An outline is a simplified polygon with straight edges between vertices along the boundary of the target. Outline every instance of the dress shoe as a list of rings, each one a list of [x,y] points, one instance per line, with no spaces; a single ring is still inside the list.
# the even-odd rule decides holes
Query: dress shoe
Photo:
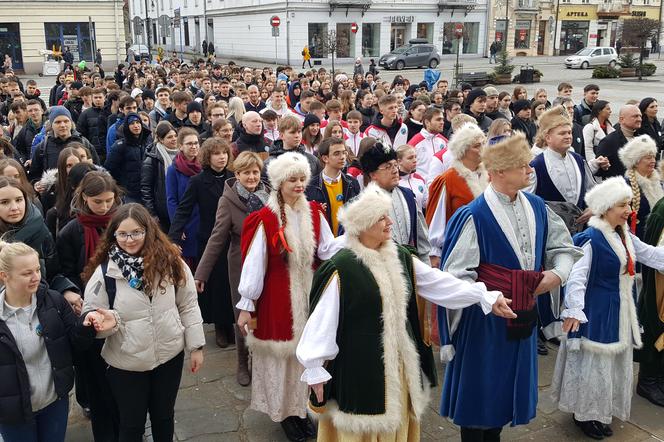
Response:
[[[308,416],[304,418],[298,418],[300,428],[307,438],[315,438],[317,434],[317,428]]]
[[[229,344],[227,338],[226,333],[223,327],[219,327],[215,326],[215,336],[216,344],[221,348],[227,348]]]
[[[600,440],[604,439],[604,435],[600,428],[598,428],[594,421],[578,421],[574,416],[574,422],[583,432],[587,436],[591,438],[596,440]]]
[[[664,407],[664,391],[660,387],[661,383],[658,381],[657,377],[651,377],[639,376],[638,380],[637,389],[637,394],[643,397],[652,403],[656,405]]]
[[[606,424],[600,422],[594,421],[596,422],[596,426],[598,426],[602,432],[604,436],[609,437],[613,435],[613,432],[610,426]]]
[[[548,355],[548,348],[547,348],[544,340],[538,337],[537,348],[537,353],[540,355],[544,356]]]
[[[282,428],[285,434],[289,441],[296,442],[306,442],[306,437],[299,425],[299,418],[291,416],[284,419],[281,423]]]

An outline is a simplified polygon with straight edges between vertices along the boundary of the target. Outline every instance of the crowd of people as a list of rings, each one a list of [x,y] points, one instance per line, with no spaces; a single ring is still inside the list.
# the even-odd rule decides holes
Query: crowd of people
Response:
[[[656,406],[664,407],[664,307],[660,271],[664,271],[664,190],[658,164],[664,145],[655,97],[618,104],[601,100],[598,85],[586,84],[579,99],[570,83],[560,83],[554,95],[540,87],[531,97],[522,85],[509,91],[463,84],[452,90],[447,80],[413,83],[401,76],[384,82],[376,71],[348,74],[321,69],[255,68],[197,60],[187,65],[175,58],[118,65],[112,76],[80,64],[62,72],[44,99],[34,80],[23,82],[8,68],[0,80],[0,373],[0,433],[5,441],[63,441],[66,433],[70,391],[90,419],[95,441],[141,442],[149,413],[154,441],[173,440],[176,399],[186,358],[194,374],[204,364],[204,324],[213,324],[215,346],[235,349],[237,383],[251,389],[251,408],[266,414],[293,441],[417,441],[431,387],[443,382],[440,413],[460,427],[462,441],[498,441],[504,425],[525,425],[535,417],[538,397],[538,356],[559,345],[550,395],[587,438],[610,438],[612,418],[629,419],[633,388],[632,360],[639,361],[637,392]],[[437,378],[435,349],[445,365],[444,379]]]

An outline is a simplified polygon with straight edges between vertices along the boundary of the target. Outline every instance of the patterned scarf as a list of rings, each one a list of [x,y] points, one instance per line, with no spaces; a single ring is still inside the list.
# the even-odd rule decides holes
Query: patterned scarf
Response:
[[[240,198],[245,204],[247,207],[247,212],[252,213],[263,208],[270,194],[265,189],[264,183],[260,183],[254,192],[251,192],[242,185],[237,180],[234,186],[237,193]]]
[[[109,251],[109,258],[117,264],[121,271],[124,277],[132,288],[140,291],[143,286],[143,274],[144,270],[143,263],[143,257],[130,255],[121,249],[117,245],[113,245]]]

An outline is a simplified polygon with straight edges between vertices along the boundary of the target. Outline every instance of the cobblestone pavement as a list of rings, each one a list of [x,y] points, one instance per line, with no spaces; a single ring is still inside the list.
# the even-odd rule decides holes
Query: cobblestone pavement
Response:
[[[214,343],[214,332],[208,329],[204,368],[194,376],[190,373],[186,361],[176,408],[175,432],[177,441],[207,442],[216,441],[230,442],[241,441],[261,442],[286,441],[279,425],[272,422],[266,416],[248,409],[251,388],[239,386],[235,380],[236,357],[234,350],[220,350]],[[536,441],[541,442],[554,441],[558,442],[584,440],[582,433],[573,423],[570,415],[558,411],[548,398],[547,390],[549,386],[556,356],[556,347],[549,344],[550,356],[540,357],[540,396],[537,416],[529,425],[504,429],[502,440]],[[629,422],[614,420],[613,426],[614,436],[608,440],[631,442],[664,440],[664,409],[653,406],[640,397],[635,395],[633,402],[632,417]],[[450,441],[459,440],[458,428],[437,414],[440,392],[439,386],[432,393],[432,399],[422,425],[422,441]],[[89,423],[81,414],[75,403],[71,410],[67,441],[84,442],[93,441]],[[439,366],[439,379],[442,379],[442,370]]]

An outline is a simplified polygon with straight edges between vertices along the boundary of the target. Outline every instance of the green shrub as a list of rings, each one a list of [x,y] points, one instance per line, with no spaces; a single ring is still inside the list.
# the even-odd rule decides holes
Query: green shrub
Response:
[[[620,78],[620,72],[618,69],[608,66],[600,66],[593,69],[592,78],[604,79],[609,78]]]
[[[637,67],[637,76],[639,73],[639,69],[641,72],[642,76],[653,76],[656,70],[656,65],[655,65],[651,63],[644,63],[640,66],[642,67]]]
[[[619,57],[618,65],[623,68],[628,69],[633,68],[637,68],[639,63],[637,58],[634,53],[628,52],[630,53],[625,53]]]

